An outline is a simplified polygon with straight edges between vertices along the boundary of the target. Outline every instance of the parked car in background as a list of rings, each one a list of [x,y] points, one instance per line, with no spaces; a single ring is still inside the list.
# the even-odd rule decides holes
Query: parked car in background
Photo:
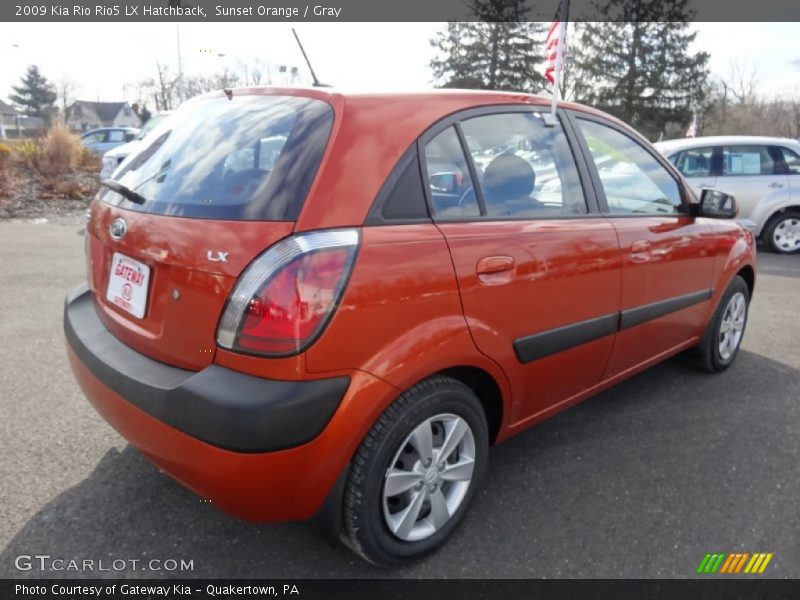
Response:
[[[779,253],[800,253],[800,142],[785,138],[746,136],[717,136],[680,139],[656,143],[655,147],[669,159],[696,189],[714,188],[733,194],[740,205],[739,219],[747,226],[772,250]]]
[[[718,373],[732,365],[743,337],[756,276],[754,235],[736,221],[733,197],[709,190],[698,200],[675,168],[632,128],[590,107],[562,103],[555,125],[546,118],[551,100],[518,93],[445,91],[417,94],[340,94],[333,90],[264,88],[216,92],[190,99],[144,141],[146,147],[121,165],[92,204],[86,232],[87,281],[68,294],[63,315],[70,363],[83,392],[101,415],[154,463],[223,511],[254,521],[313,520],[370,562],[405,563],[438,548],[457,527],[480,486],[489,448],[572,405],[677,353],[692,350],[701,368]]]
[[[151,131],[167,117],[171,111],[165,111],[152,116],[143,126],[141,130],[132,141],[115,147],[107,151],[103,156],[100,177],[101,180],[110,178],[113,172],[119,164],[123,162],[125,158],[142,147],[142,141],[147,135]]]
[[[135,128],[101,128],[89,131],[81,135],[81,140],[84,145],[95,154],[102,155],[113,148],[127,143],[133,140],[138,135],[140,130]]]

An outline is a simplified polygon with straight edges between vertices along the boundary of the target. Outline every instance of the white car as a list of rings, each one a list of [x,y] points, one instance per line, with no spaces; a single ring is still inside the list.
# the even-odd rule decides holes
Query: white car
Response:
[[[800,252],[800,141],[784,138],[747,136],[711,136],[657,142],[654,146],[671,161],[698,192],[703,188],[716,188],[735,196],[740,206],[739,220],[748,227],[773,251],[786,254]]]
[[[164,111],[152,116],[143,126],[134,139],[127,143],[114,147],[103,154],[100,176],[100,181],[105,180],[110,178],[117,166],[123,162],[125,158],[140,148],[143,140],[147,135],[151,131],[169,115],[171,111]]]

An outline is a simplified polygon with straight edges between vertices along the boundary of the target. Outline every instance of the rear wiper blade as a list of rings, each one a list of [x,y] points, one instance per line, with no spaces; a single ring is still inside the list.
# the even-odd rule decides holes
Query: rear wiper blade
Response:
[[[139,204],[143,204],[147,201],[143,196],[116,181],[107,179],[100,182],[100,185],[109,189],[121,195],[132,202]]]

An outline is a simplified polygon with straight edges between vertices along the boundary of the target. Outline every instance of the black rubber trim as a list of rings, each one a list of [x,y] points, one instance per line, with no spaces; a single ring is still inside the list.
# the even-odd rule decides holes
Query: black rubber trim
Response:
[[[621,311],[620,316],[620,331],[639,325],[648,321],[653,320],[710,299],[713,293],[713,289],[708,289],[633,308]]]
[[[513,345],[518,360],[522,363],[527,363],[607,336],[661,317],[710,299],[714,290],[708,289],[625,310],[537,333],[514,340]]]
[[[432,222],[429,212],[424,190],[424,185],[415,141],[404,153],[390,173],[373,202],[363,225],[398,225],[428,223]],[[391,214],[402,212],[395,209],[404,203],[408,203],[401,209],[408,210],[409,214]]]
[[[619,313],[613,313],[581,322],[553,329],[514,340],[514,349],[519,360],[523,363],[531,362],[549,355],[554,354],[615,333],[618,328]]]
[[[307,443],[319,435],[329,422],[340,403],[349,385],[349,377],[299,381],[268,380],[212,365],[198,372],[173,367],[149,358],[125,345],[108,331],[98,317],[91,293],[85,284],[71,291],[65,302],[64,325],[67,341],[75,354],[92,374],[107,387],[135,406],[172,427],[211,445],[236,452],[253,453],[281,450]]]

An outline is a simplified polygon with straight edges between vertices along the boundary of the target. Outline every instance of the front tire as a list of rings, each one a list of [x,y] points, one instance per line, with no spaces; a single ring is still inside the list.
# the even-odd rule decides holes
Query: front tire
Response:
[[[708,325],[705,333],[696,350],[702,368],[713,373],[725,370],[732,364],[739,350],[744,334],[748,315],[750,299],[749,289],[743,278],[737,275],[731,282],[723,295],[717,308]]]
[[[800,252],[800,213],[793,211],[787,211],[775,215],[769,220],[764,230],[763,238],[770,249],[774,252],[782,254],[792,254]]]
[[[344,504],[345,531],[350,547],[369,562],[383,565],[407,563],[421,557],[439,547],[458,525],[466,512],[484,472],[487,460],[489,439],[486,417],[479,400],[469,387],[450,377],[438,375],[421,382],[402,394],[378,419],[363,441],[354,458],[345,491]]]

